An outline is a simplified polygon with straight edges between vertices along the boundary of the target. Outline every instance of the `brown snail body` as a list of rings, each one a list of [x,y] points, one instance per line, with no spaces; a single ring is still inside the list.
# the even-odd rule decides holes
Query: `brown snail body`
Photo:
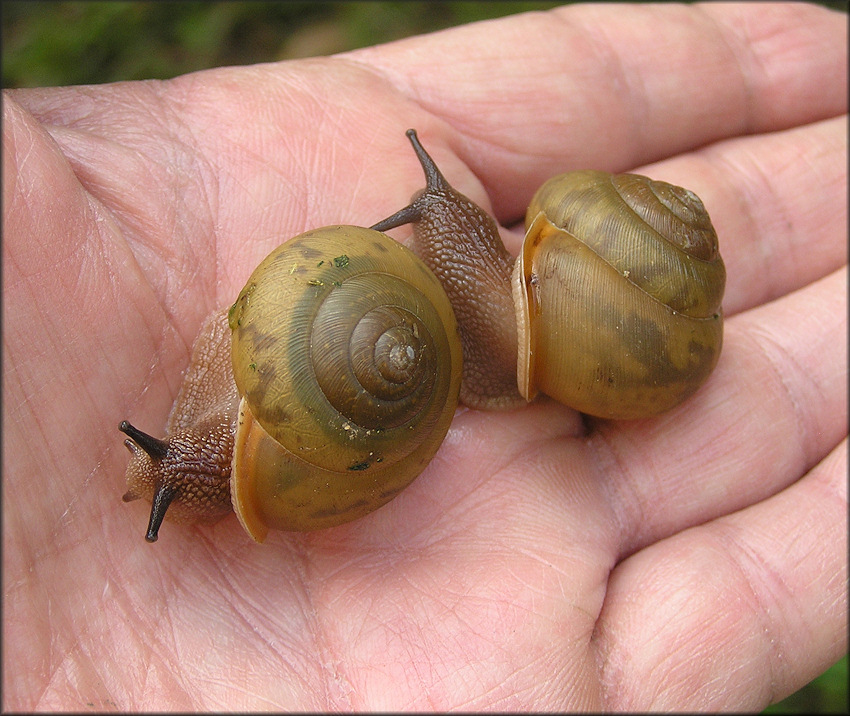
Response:
[[[145,496],[153,502],[147,540],[154,541],[165,513],[177,521],[216,520],[234,508],[250,536],[261,542],[269,529],[310,530],[332,526],[360,517],[388,502],[423,470],[443,441],[459,398],[473,408],[491,409],[518,406],[542,392],[582,412],[608,418],[649,417],[672,407],[691,395],[714,369],[722,342],[722,295],[726,276],[713,228],[698,197],[686,190],[639,176],[581,172],[552,179],[537,192],[528,210],[526,239],[516,262],[502,244],[495,221],[476,205],[450,187],[411,131],[407,132],[425,171],[428,186],[408,206],[371,228],[327,227],[300,235],[280,246],[258,266],[230,310],[211,315],[198,337],[187,374],[168,421],[166,439],[158,440],[123,422],[131,458],[125,501]],[[405,223],[414,223],[413,254],[380,232]]]

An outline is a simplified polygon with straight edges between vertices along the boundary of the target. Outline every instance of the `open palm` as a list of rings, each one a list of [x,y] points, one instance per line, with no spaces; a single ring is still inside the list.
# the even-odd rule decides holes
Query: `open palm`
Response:
[[[203,72],[167,81],[4,93],[4,707],[54,709],[758,709],[806,683],[846,651],[846,230],[846,18],[817,7],[756,6],[579,6],[476,25],[330,58]],[[116,427],[124,417],[151,433],[161,432],[198,326],[208,312],[231,302],[254,266],[278,243],[306,229],[334,223],[369,225],[403,205],[423,181],[403,131],[414,126],[451,183],[512,227],[536,186],[553,173],[578,168],[640,171],[696,190],[712,214],[728,271],[724,352],[711,379],[688,403],[656,419],[623,423],[589,420],[547,399],[503,414],[460,410],[436,459],[401,497],[360,521],[312,534],[272,534],[262,547],[251,542],[233,516],[209,527],[163,526],[157,545],[145,544],[146,506],[120,502],[127,455]],[[504,235],[514,253],[521,235],[513,228]]]

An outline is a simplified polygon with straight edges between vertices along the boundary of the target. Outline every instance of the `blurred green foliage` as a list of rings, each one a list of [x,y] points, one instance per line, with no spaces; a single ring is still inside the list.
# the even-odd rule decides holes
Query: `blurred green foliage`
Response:
[[[2,3],[2,81],[4,87],[26,87],[97,83],[141,79],[164,79],[204,68],[255,63],[330,54],[462,24],[532,10],[544,10],[564,3],[552,2],[256,2],[104,2],[56,2],[8,0]],[[816,680],[783,701],[767,709],[765,713],[849,713],[846,656]],[[846,12],[846,0],[819,3]]]
[[[850,702],[848,702],[848,658],[846,654],[845,656],[819,677],[806,686],[785,699],[767,708],[763,713],[768,714],[850,714]]]
[[[9,1],[3,3],[3,85],[7,87],[53,86],[154,78],[162,79],[209,67],[244,64],[334,53],[478,20],[557,6],[558,2],[182,2],[29,2]]]

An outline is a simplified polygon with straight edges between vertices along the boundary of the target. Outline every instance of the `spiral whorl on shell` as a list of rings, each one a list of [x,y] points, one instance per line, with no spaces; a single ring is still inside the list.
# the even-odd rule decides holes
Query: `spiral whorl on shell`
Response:
[[[527,236],[513,274],[520,344],[518,376],[520,392],[530,399],[538,390],[583,412],[607,418],[629,418],[660,413],[685,399],[699,387],[714,367],[722,344],[722,313],[720,305],[725,284],[725,268],[718,252],[716,235],[701,200],[689,190],[638,175],[583,171],[552,178],[537,191],[526,214]]]
[[[287,530],[319,529],[355,519],[390,500],[419,474],[439,447],[447,431],[457,403],[461,372],[461,354],[457,327],[448,298],[436,278],[411,252],[380,232],[352,226],[334,226],[310,231],[291,239],[269,255],[253,273],[230,312],[235,383],[242,398],[236,439],[232,491],[234,507],[249,533],[261,541],[268,527]]]

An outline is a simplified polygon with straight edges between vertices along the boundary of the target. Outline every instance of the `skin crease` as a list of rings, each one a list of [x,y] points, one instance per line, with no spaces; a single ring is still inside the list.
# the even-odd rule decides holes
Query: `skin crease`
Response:
[[[443,32],[331,58],[209,71],[167,81],[3,92],[4,709],[171,709],[757,710],[793,692],[835,662],[847,649],[846,17],[811,5],[576,6]],[[233,300],[253,267],[283,238],[334,221],[369,225],[404,205],[423,180],[403,131],[413,126],[451,184],[511,225],[538,184],[556,172],[580,167],[645,173],[695,190],[712,213],[728,272],[724,352],[712,378],[688,403],[657,419],[619,424],[588,420],[546,399],[505,414],[460,410],[435,461],[400,498],[362,520],[317,534],[272,534],[265,546],[254,545],[231,516],[213,526],[164,525],[156,546],[143,541],[148,506],[120,502],[128,454],[116,427],[122,417],[153,433],[162,429],[202,317]],[[520,234],[504,234],[514,254]]]

